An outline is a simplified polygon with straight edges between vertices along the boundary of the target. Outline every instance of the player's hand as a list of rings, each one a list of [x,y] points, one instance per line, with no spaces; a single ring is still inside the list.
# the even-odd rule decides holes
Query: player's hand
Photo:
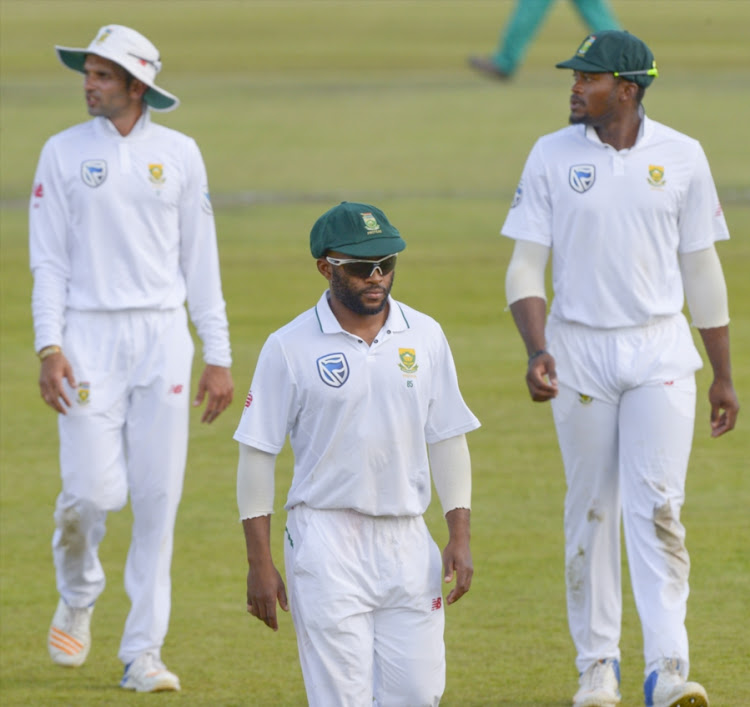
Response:
[[[529,361],[526,377],[526,381],[532,400],[536,402],[544,402],[556,397],[558,393],[558,384],[554,357],[550,354],[545,352],[535,357]]]
[[[714,379],[709,391],[709,401],[711,406],[710,423],[712,437],[718,437],[734,429],[739,411],[739,402],[731,380],[719,379]]]
[[[68,385],[72,388],[77,387],[72,367],[64,353],[60,352],[46,357],[41,363],[39,382],[41,396],[47,404],[61,414],[67,414],[66,407],[70,409],[71,403],[63,384],[64,379],[68,380]]]
[[[205,410],[201,418],[201,422],[210,423],[214,421],[222,411],[226,409],[233,399],[233,382],[230,369],[225,367],[207,364],[199,381],[197,393],[192,405],[196,407],[201,405],[206,395],[209,395]]]
[[[452,582],[455,574],[456,584],[446,598],[446,604],[450,605],[462,597],[470,588],[473,575],[473,564],[470,546],[470,510],[461,508],[450,510],[446,515],[450,535],[448,543],[443,552],[444,581],[448,583]]]
[[[289,611],[288,602],[284,582],[274,564],[262,565],[255,564],[250,566],[247,577],[247,611],[263,622],[274,631],[278,630],[276,607],[277,600],[281,608],[285,611]]]

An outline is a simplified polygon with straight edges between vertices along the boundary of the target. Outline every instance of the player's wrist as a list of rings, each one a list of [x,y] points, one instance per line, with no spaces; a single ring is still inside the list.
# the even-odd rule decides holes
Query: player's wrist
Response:
[[[528,363],[530,363],[538,357],[548,353],[546,350],[542,348],[537,350],[530,354],[529,358],[528,359]]]
[[[41,348],[37,353],[38,358],[42,361],[51,356],[57,354],[62,353],[62,348],[58,345],[48,345]]]

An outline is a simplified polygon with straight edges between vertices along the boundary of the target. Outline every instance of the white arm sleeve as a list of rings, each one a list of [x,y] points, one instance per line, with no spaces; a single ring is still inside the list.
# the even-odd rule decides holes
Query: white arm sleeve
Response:
[[[239,457],[237,479],[237,499],[240,516],[240,520],[273,514],[274,496],[274,476],[276,456],[239,442]]]
[[[471,509],[471,492],[472,488],[470,456],[465,434],[462,434],[428,445],[428,449],[433,480],[445,514],[456,508]]]
[[[517,240],[514,249],[506,274],[505,286],[508,305],[526,297],[540,297],[546,301],[545,286],[545,270],[550,251],[550,247],[541,244],[523,240]]]
[[[680,254],[679,259],[685,295],[694,326],[700,329],[706,329],[724,326],[729,323],[728,300],[726,284],[722,268],[715,246],[709,248]]]

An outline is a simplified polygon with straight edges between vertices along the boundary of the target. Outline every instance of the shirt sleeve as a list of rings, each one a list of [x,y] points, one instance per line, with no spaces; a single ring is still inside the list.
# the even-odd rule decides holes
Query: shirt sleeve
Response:
[[[189,313],[203,344],[203,359],[208,364],[229,367],[231,363],[231,352],[225,302],[222,291],[215,223],[211,203],[205,166],[197,144],[191,138],[186,156],[186,184],[180,200],[180,232],[181,244],[180,261],[186,283]]]
[[[678,225],[680,236],[679,253],[686,253],[709,248],[717,241],[729,239],[729,232],[706,156],[701,146],[697,144],[695,167],[679,215]]]
[[[505,236],[518,240],[528,240],[548,247],[552,245],[552,212],[547,171],[544,164],[542,144],[538,141],[532,149],[526,162],[508,214],[500,232]]]
[[[459,387],[454,360],[448,342],[440,328],[435,356],[436,360],[434,366],[436,373],[425,428],[425,438],[428,445],[477,429],[481,425],[463,399]]]
[[[32,304],[36,352],[48,345],[61,345],[63,338],[64,315],[70,271],[69,251],[67,240],[69,224],[69,214],[62,174],[59,170],[53,143],[49,140],[42,150],[33,183],[29,211],[29,238],[30,266],[33,277]]]
[[[292,427],[296,415],[298,387],[286,362],[286,358],[277,336],[271,335],[265,343],[260,353],[251,385],[234,439],[241,443],[271,454],[278,454],[283,447],[287,436]]]

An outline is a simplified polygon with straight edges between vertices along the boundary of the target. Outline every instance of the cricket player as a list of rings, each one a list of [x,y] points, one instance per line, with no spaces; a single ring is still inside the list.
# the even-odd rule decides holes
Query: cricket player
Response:
[[[157,49],[147,38],[127,26],[103,26],[86,49],[55,47],[62,64],[84,75],[83,88],[91,120],[50,137],[41,152],[30,204],[30,261],[34,280],[32,300],[36,349],[41,362],[40,389],[44,401],[58,413],[62,486],[54,516],[53,554],[60,600],[49,631],[48,649],[54,663],[72,667],[83,665],[91,645],[90,623],[94,606],[105,586],[105,574],[98,555],[108,512],[122,509],[129,496],[133,515],[132,539],[125,569],[125,586],[131,603],[118,654],[125,666],[121,687],[142,692],[179,689],[179,679],[161,662],[160,651],[167,632],[170,610],[170,574],[174,525],[185,471],[193,342],[188,329],[185,300],[203,345],[205,366],[193,405],[208,401],[201,421],[211,423],[232,400],[231,355],[214,225],[204,164],[196,143],[187,136],[151,122],[151,110],[172,111],[179,99],[154,84],[162,63]]]
[[[706,689],[688,680],[689,658],[685,619],[690,565],[680,515],[694,427],[696,394],[695,371],[703,365],[682,310],[685,298],[714,373],[709,392],[711,433],[715,438],[734,429],[739,407],[731,376],[726,285],[714,243],[730,237],[706,157],[698,142],[647,117],[641,104],[644,92],[658,74],[652,52],[641,40],[623,30],[589,34],[572,58],[556,65],[573,71],[569,127],[538,139],[530,154],[501,234],[517,240],[505,280],[508,302],[529,356],[526,380],[533,401],[550,401],[566,474],[565,524],[567,607],[580,681],[573,703],[576,707],[609,706],[619,704],[621,601],[619,524],[622,518],[633,591],[642,626],[645,669],[644,695],[647,707],[707,706]],[[545,327],[545,267],[551,251],[554,297]]]
[[[442,556],[444,581],[457,580],[445,603],[455,603],[470,587],[473,571],[469,540],[471,488],[470,458],[465,434],[480,425],[461,398],[450,348],[437,321],[390,297],[399,253],[406,247],[403,238],[381,210],[368,204],[344,202],[323,214],[311,229],[310,246],[319,271],[330,284],[316,305],[271,335],[263,346],[235,438],[240,446],[237,492],[248,552],[247,611],[277,631],[276,603],[292,611],[305,686],[311,707],[417,707],[438,705],[445,686],[444,612],[441,588],[441,556],[422,518],[430,499],[430,470],[445,513],[450,538]],[[286,503],[285,558],[287,589],[271,557],[269,539],[274,497],[274,466],[288,433],[295,459],[294,474]]]

